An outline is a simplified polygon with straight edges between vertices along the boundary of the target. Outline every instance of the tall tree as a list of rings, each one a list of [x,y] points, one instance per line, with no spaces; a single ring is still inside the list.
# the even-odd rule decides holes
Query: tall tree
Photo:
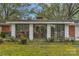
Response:
[[[20,19],[23,13],[21,13],[23,12],[19,10],[19,8],[24,6],[27,5],[29,4],[27,4],[15,3],[4,3],[0,4],[0,19],[7,20],[13,20]]]
[[[57,3],[53,4],[39,4],[43,9],[43,11],[42,12],[37,14],[39,16],[46,17],[44,18],[51,19],[63,19],[61,20],[66,19],[74,19],[76,15],[77,17],[79,10],[79,4],[73,3],[67,3],[61,4],[63,3],[57,4],[59,3],[55,4]]]

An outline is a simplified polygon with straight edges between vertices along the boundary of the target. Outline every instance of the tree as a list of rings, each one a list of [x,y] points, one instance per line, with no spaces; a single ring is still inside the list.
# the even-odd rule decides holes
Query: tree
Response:
[[[0,19],[3,20],[12,20],[21,19],[22,13],[23,15],[22,11],[19,10],[20,7],[27,6],[29,4],[25,4],[15,3],[17,4],[11,3],[3,3],[1,4],[0,5]]]
[[[75,16],[79,15],[78,14],[79,10],[79,4],[73,3],[67,3],[61,4],[63,3],[57,4],[59,3],[55,4],[57,3],[53,4],[39,4],[43,9],[43,11],[42,12],[37,14],[39,16],[41,16],[48,19],[56,19],[54,20],[62,19],[60,20],[66,19],[70,19],[79,18]]]

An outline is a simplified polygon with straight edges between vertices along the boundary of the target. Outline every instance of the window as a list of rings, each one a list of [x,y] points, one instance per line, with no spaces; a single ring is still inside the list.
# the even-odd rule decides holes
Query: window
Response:
[[[16,36],[19,37],[19,33],[24,32],[28,38],[29,34],[29,25],[27,24],[17,24],[16,27]]]

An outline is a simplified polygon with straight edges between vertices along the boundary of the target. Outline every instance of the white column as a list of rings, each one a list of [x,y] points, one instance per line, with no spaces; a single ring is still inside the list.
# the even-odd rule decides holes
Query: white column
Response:
[[[79,25],[76,25],[75,28],[75,40],[78,40],[79,42]]]
[[[47,24],[47,39],[51,38],[51,28],[50,24]]]
[[[33,24],[29,24],[29,39],[32,40],[33,40]]]
[[[65,37],[69,37],[69,25],[66,24],[65,27]]]
[[[0,35],[2,31],[2,27],[0,25]]]
[[[15,28],[15,24],[12,24],[11,27],[11,35],[12,37],[16,37],[16,33],[15,30],[16,32]]]

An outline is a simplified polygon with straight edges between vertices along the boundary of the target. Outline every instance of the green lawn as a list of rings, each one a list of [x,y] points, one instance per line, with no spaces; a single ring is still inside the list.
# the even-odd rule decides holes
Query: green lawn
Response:
[[[58,43],[54,42],[55,43],[51,42],[53,43],[43,42],[30,42],[26,45],[24,45],[12,42],[7,42],[9,43],[4,43],[0,45],[0,55],[3,56],[60,56],[65,55],[63,56],[68,55],[79,55],[79,49],[78,45],[73,45],[70,43],[62,43],[58,42],[60,43],[56,42]]]

